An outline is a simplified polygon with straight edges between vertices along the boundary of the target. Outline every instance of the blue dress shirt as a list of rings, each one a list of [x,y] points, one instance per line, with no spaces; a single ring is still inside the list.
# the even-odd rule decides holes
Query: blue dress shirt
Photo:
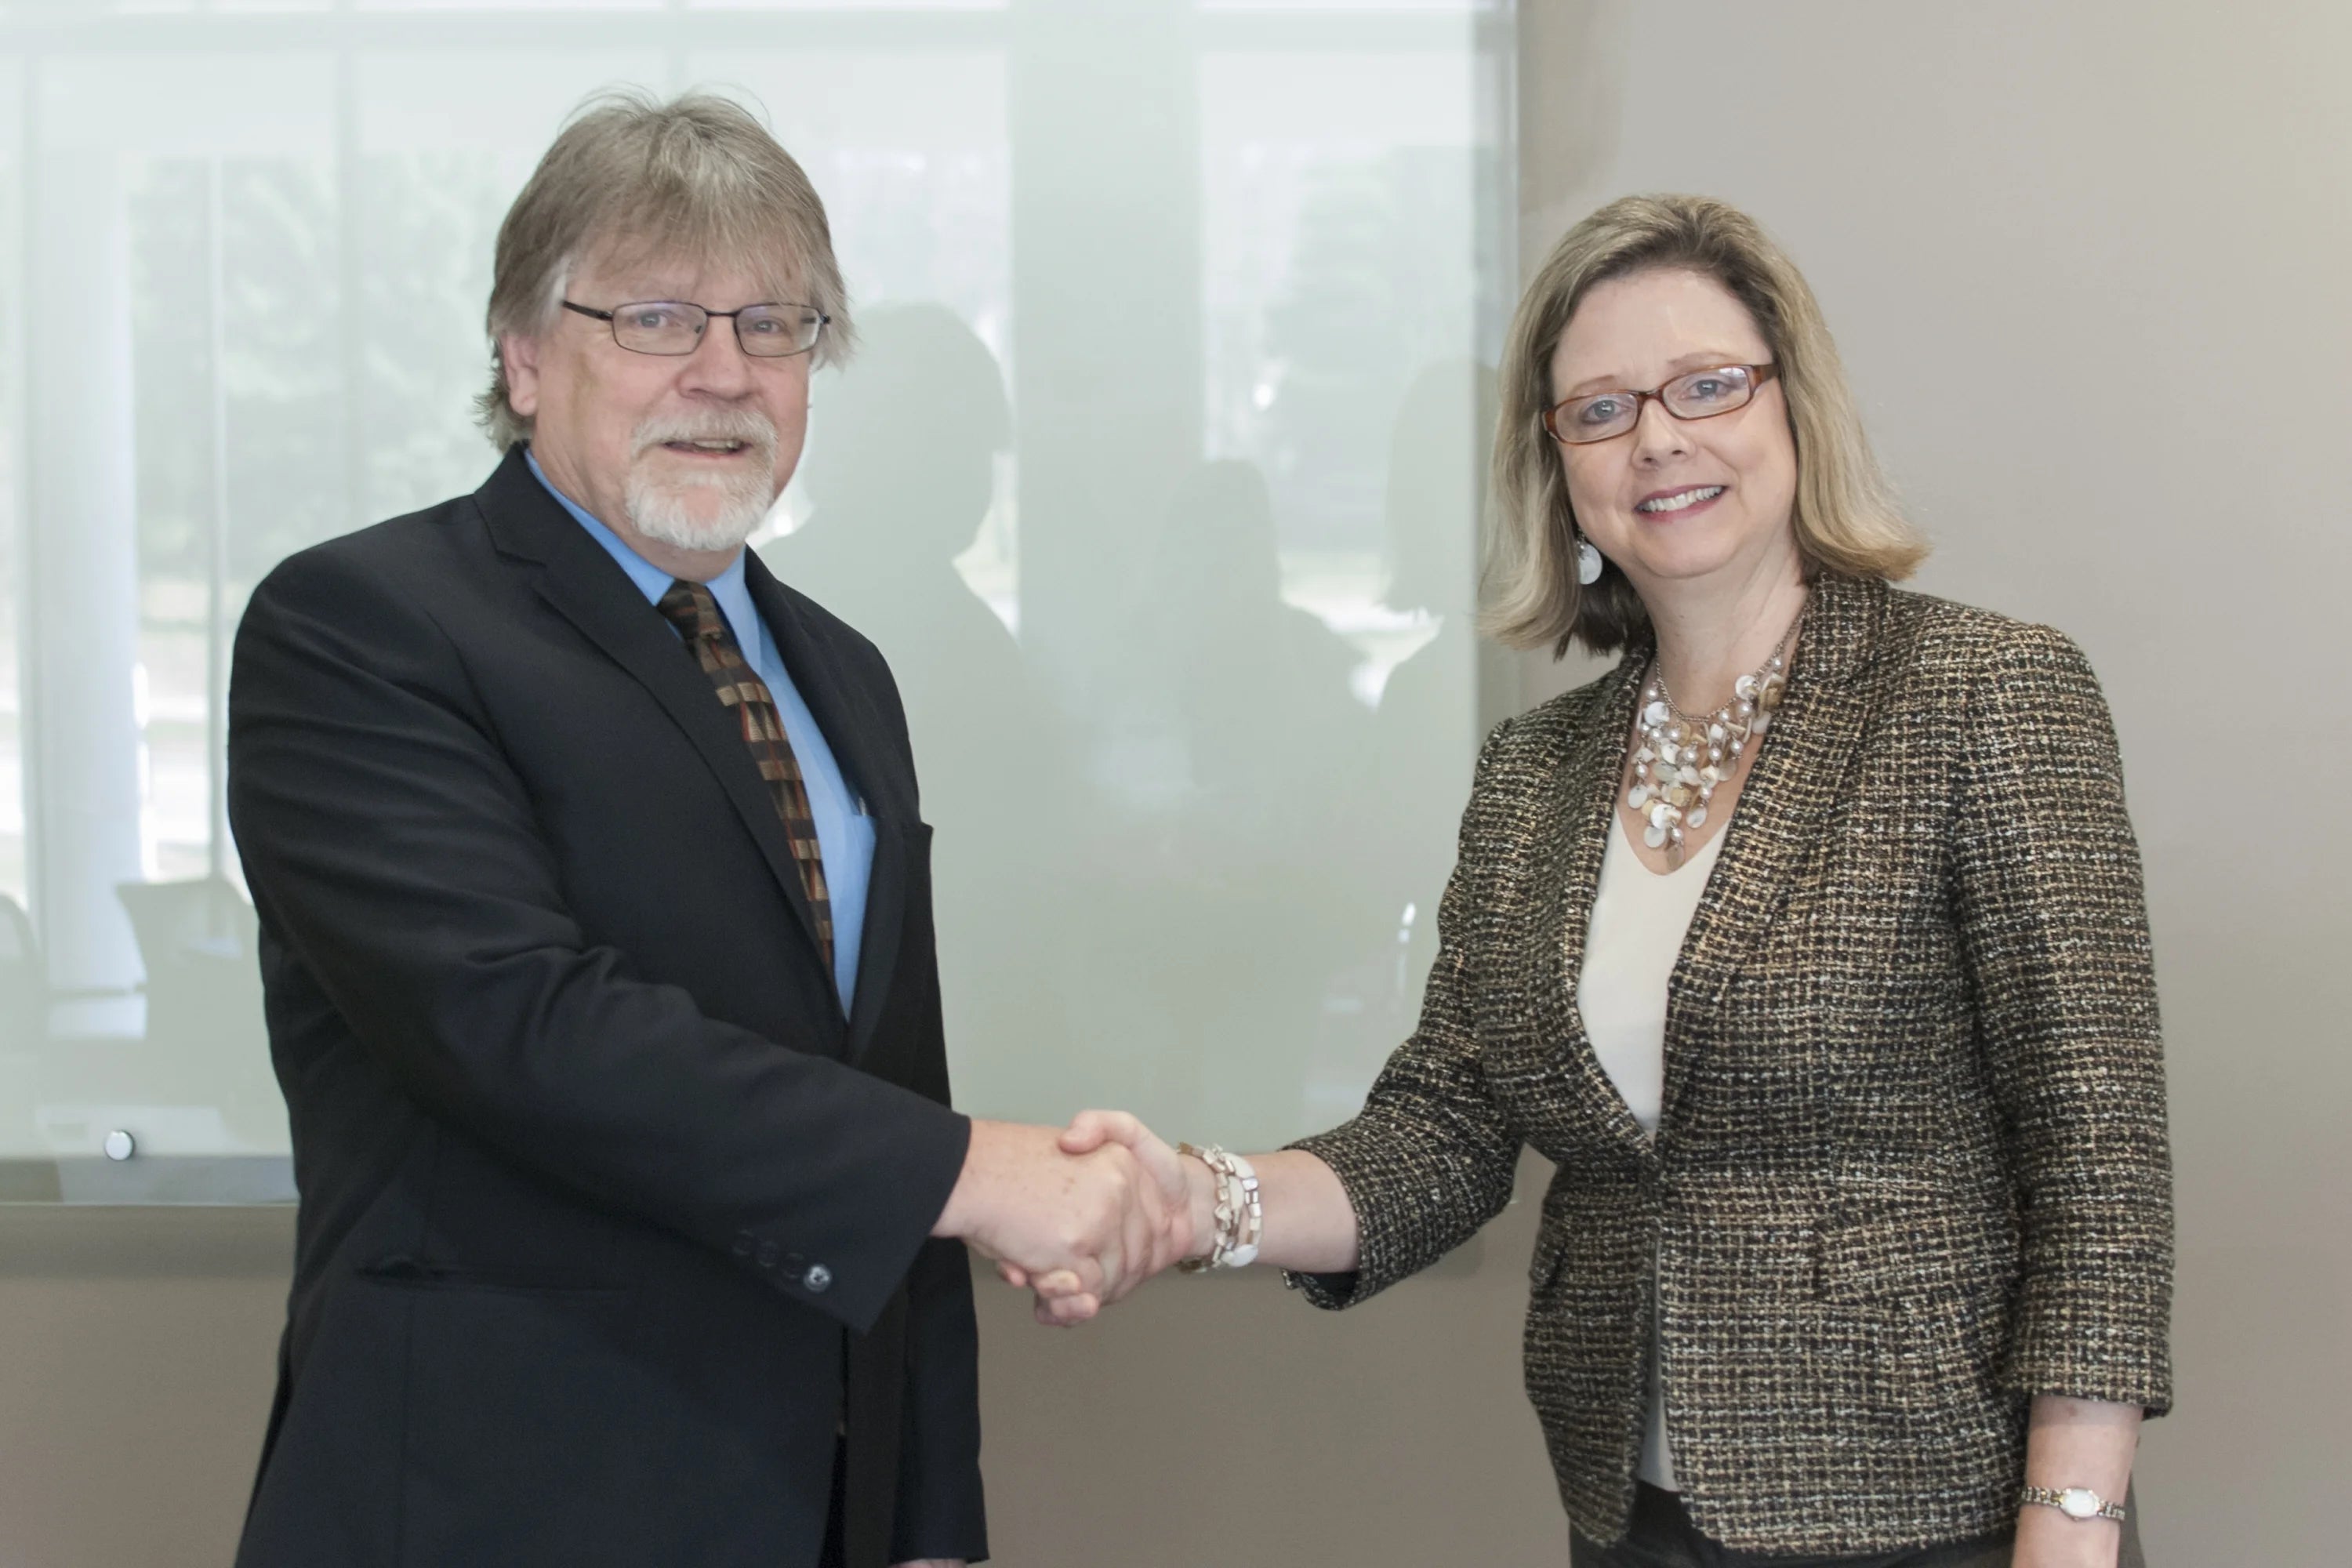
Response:
[[[746,659],[772,694],[805,784],[819,842],[834,928],[834,965],[837,989],[845,1016],[852,1008],[875,845],[875,824],[849,786],[809,707],[792,681],[771,631],[753,607],[740,552],[722,575],[708,584]],[[657,603],[675,579],[644,559],[610,529],[554,487],[527,449],[527,460],[533,475],[621,567],[651,604]]]

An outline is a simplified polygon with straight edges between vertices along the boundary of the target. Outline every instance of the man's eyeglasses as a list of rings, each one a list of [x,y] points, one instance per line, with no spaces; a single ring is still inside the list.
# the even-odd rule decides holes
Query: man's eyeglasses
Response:
[[[1689,372],[1653,390],[1612,389],[1572,396],[1542,411],[1543,426],[1555,439],[1565,444],[1587,444],[1622,436],[1636,427],[1644,403],[1655,399],[1676,419],[1688,421],[1725,415],[1748,405],[1759,386],[1777,374],[1776,364],[1727,365]]]
[[[695,353],[711,319],[730,318],[741,351],[750,357],[780,358],[807,353],[815,347],[830,317],[812,306],[795,303],[759,303],[730,311],[715,311],[687,301],[654,301],[622,304],[610,310],[599,310],[562,300],[562,308],[607,323],[617,344],[625,350],[652,355],[680,356]]]

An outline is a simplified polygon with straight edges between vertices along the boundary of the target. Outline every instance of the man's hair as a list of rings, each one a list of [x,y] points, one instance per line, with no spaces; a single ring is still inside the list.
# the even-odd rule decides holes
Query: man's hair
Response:
[[[1685,269],[1712,278],[1745,306],[1765,341],[1785,399],[1798,461],[1792,529],[1806,571],[1887,579],[1906,577],[1927,553],[1927,544],[1904,518],[1869,448],[1834,343],[1810,289],[1790,257],[1747,215],[1720,201],[1690,195],[1624,196],[1595,211],[1564,235],[1524,293],[1508,332],[1500,375],[1502,404],[1491,472],[1496,516],[1488,533],[1484,628],[1507,645],[1565,651],[1572,640],[1599,654],[1619,651],[1649,637],[1648,616],[1632,584],[1612,564],[1588,588],[1576,582],[1577,526],[1556,444],[1542,424],[1542,412],[1554,400],[1549,370],[1558,342],[1583,298],[1601,282],[1659,269]]]
[[[855,345],[847,303],[822,202],[804,172],[750,110],[713,93],[691,92],[665,102],[635,90],[614,90],[590,98],[568,121],[510,207],[499,228],[486,323],[491,348],[491,383],[478,403],[479,423],[501,450],[531,435],[531,421],[512,409],[499,344],[502,334],[537,335],[552,324],[574,271],[588,258],[620,270],[670,257],[748,269],[779,300],[812,305],[830,318],[814,354],[817,365],[840,362]]]

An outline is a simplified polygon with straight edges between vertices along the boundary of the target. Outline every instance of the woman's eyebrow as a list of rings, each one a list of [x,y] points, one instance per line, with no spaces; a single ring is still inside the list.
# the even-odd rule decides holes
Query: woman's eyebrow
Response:
[[[1680,355],[1668,363],[1668,381],[1691,370],[1749,363],[1738,353],[1712,350],[1701,350]],[[1561,397],[1576,397],[1594,392],[1631,388],[1633,384],[1633,378],[1620,374],[1589,377],[1573,384]]]

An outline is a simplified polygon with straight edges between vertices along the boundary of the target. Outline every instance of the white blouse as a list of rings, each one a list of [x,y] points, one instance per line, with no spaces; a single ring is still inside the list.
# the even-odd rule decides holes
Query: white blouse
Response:
[[[1587,1035],[1604,1070],[1642,1129],[1654,1136],[1659,1124],[1664,1077],[1664,1035],[1670,977],[1724,837],[1720,829],[1674,873],[1655,874],[1639,860],[1619,813],[1602,860],[1580,973],[1577,1001]],[[1639,1469],[1641,1479],[1664,1489],[1678,1489],[1665,1430],[1654,1319],[1648,1373],[1649,1404]]]

